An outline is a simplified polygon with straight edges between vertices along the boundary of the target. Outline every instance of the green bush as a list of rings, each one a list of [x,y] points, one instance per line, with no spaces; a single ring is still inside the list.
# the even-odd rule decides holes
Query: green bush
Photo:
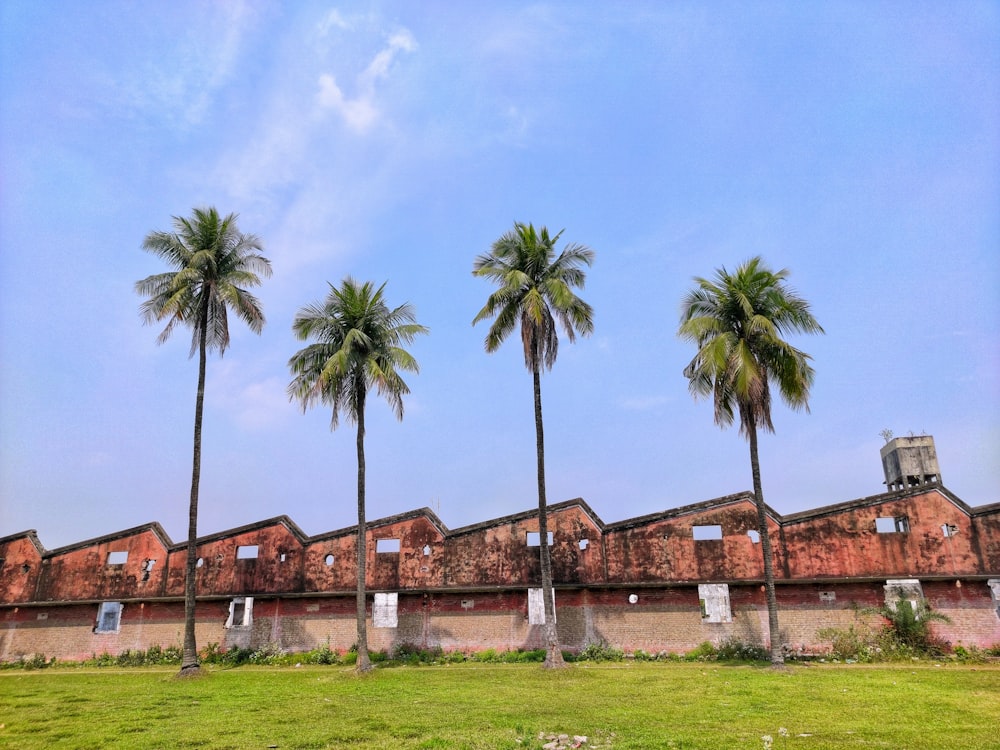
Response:
[[[708,641],[704,641],[691,651],[686,653],[684,657],[685,661],[712,661],[716,659],[718,652],[715,646]]]
[[[746,643],[731,637],[719,645],[716,654],[716,658],[721,661],[757,662],[770,660],[770,652],[761,645]]]
[[[616,662],[621,662],[624,658],[624,652],[619,648],[610,646],[605,643],[589,643],[576,657],[576,661],[586,661],[603,662],[607,661]]]

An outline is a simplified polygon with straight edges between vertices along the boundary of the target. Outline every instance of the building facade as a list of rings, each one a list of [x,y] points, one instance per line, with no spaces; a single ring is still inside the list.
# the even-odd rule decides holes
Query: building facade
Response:
[[[920,475],[906,473],[907,455],[884,461],[890,492],[784,516],[769,510],[782,641],[791,652],[820,653],[829,648],[819,631],[854,624],[859,608],[878,607],[900,596],[921,597],[951,620],[933,625],[938,636],[956,645],[988,647],[1000,644],[1000,504],[971,508],[942,485],[936,464],[928,469],[926,444],[909,446],[904,437],[891,442],[904,454],[909,447],[923,451]],[[731,638],[766,646],[768,630],[757,517],[752,493],[741,493],[637,518],[605,524],[581,498],[550,506],[549,529],[559,637],[564,648],[577,651],[597,642],[632,650],[684,652],[707,640],[717,644]],[[454,650],[538,648],[543,645],[537,513],[533,510],[449,531],[430,509],[425,508],[368,523],[369,647],[389,649],[401,643]],[[186,545],[174,543],[156,522],[52,550],[45,549],[34,530],[0,538],[0,661],[39,654],[81,660],[99,654],[182,644]],[[308,537],[289,517],[282,516],[200,538],[197,546],[197,643],[296,651],[320,647],[347,650],[355,641],[355,527]],[[903,479],[888,475],[903,465]]]

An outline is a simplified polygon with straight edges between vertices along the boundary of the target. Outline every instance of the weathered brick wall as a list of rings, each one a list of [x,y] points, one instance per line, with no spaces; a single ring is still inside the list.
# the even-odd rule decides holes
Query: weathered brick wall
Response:
[[[757,585],[729,586],[733,622],[711,623],[702,619],[696,586],[557,590],[558,630],[562,647],[577,651],[592,643],[603,643],[634,651],[683,653],[706,641],[719,644],[729,639],[766,646],[767,612],[763,593]],[[0,659],[9,660],[38,653],[65,659],[84,659],[96,654],[182,645],[183,602],[125,602],[119,633],[94,633],[98,603],[0,608]],[[529,649],[543,647],[541,627],[528,624],[526,589],[485,592],[399,595],[398,628],[374,628],[369,605],[368,634],[371,649],[389,649],[402,643],[462,651]],[[352,596],[254,599],[252,628],[224,628],[231,600],[221,599],[199,602],[197,636],[201,648],[215,642],[224,648],[259,648],[272,645],[287,651],[307,650],[326,645],[335,650],[347,650],[356,640],[354,601]],[[825,628],[846,628],[862,620],[879,625],[880,618],[860,612],[884,604],[884,581],[863,583],[784,585],[778,587],[779,617],[784,641],[796,652],[817,653],[827,651],[830,644],[818,635]],[[983,580],[956,583],[948,581],[922,582],[923,592],[934,610],[950,617],[951,623],[933,623],[935,635],[955,645],[987,647],[1000,644],[1000,617]]]

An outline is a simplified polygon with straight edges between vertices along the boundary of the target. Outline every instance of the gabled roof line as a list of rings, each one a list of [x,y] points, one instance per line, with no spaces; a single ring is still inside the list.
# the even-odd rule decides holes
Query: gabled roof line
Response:
[[[154,521],[149,523],[86,540],[51,550],[42,556],[49,557],[65,554],[80,549],[99,545],[130,537],[137,536],[145,532],[152,532],[164,548],[169,551],[174,544],[159,522]]]
[[[450,533],[451,537],[464,535],[489,528],[503,526],[538,517],[538,508],[512,514],[466,526],[454,530]],[[589,506],[581,497],[553,504],[548,504],[546,508],[547,513],[559,512],[578,506],[603,533],[605,526],[604,522]]]
[[[272,518],[248,524],[197,538],[196,542],[197,546],[225,539],[276,525],[284,526],[303,546],[308,538],[304,533],[287,515],[283,514]],[[186,549],[187,541],[177,543],[172,546],[170,551],[177,551]]]
[[[0,544],[6,544],[20,539],[27,538],[30,543],[34,546],[40,557],[45,557],[46,551],[38,538],[36,529],[30,529],[18,533],[0,537]]]
[[[920,486],[896,491],[877,494],[818,508],[792,513],[785,516],[783,520],[783,525],[797,523],[825,516],[840,514],[849,510],[877,505],[933,492],[937,492],[966,514],[971,516],[974,510],[939,483],[929,483]]]
[[[627,529],[652,523],[657,521],[670,519],[736,504],[747,502],[755,506],[755,497],[749,490],[729,495],[667,510],[610,523],[605,527],[608,532]],[[765,503],[765,511],[776,523],[780,525],[782,517],[772,508]]]

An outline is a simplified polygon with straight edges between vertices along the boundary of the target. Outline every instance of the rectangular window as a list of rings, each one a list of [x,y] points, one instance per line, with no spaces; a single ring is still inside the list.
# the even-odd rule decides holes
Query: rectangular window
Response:
[[[253,609],[253,597],[236,597],[231,601],[229,609],[229,615],[224,627],[228,629],[250,627],[253,621],[252,615]]]
[[[875,519],[877,533],[909,533],[909,527],[908,518],[905,516],[897,516],[895,517],[880,517]]]
[[[540,532],[527,532],[526,537],[526,543],[528,547],[540,547]],[[552,546],[553,542],[553,532],[549,531],[547,534],[547,546]]]
[[[947,538],[955,536],[958,534],[958,528],[956,525],[948,524],[943,524],[941,527],[943,536]]]
[[[544,601],[541,588],[532,588],[528,590],[528,619],[529,625],[540,625],[545,623]],[[555,592],[553,589],[552,596],[553,611],[555,614]]]
[[[259,553],[259,549],[258,545],[241,545],[237,547],[237,553],[236,555],[237,559],[257,559]]]
[[[695,525],[692,527],[693,537],[696,541],[709,540],[721,540],[723,536],[721,525]]]
[[[376,539],[376,553],[400,553],[400,539],[395,538]]]
[[[377,628],[396,628],[398,625],[398,593],[394,592],[390,593],[374,593],[373,616],[373,626]]]
[[[126,563],[128,556],[128,551],[113,551],[108,554],[107,563],[109,565],[123,565]]]
[[[102,602],[99,608],[97,623],[94,633],[119,633],[121,614],[124,606],[119,602]]]
[[[699,584],[698,593],[703,621],[713,623],[727,623],[732,622],[732,618],[728,584]]]

